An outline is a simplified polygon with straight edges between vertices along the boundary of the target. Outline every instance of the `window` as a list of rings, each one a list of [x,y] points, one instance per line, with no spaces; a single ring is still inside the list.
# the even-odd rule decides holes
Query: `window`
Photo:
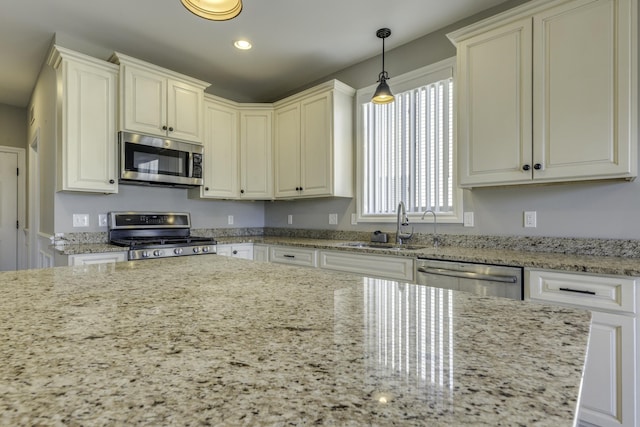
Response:
[[[397,78],[392,87],[395,93],[396,101],[390,104],[378,105],[369,102],[373,87],[358,92],[359,116],[359,140],[358,165],[359,187],[358,197],[359,221],[378,221],[395,220],[396,209],[400,201],[404,202],[410,215],[419,218],[426,209],[438,213],[438,218],[450,222],[460,222],[461,199],[460,191],[456,189],[454,162],[454,129],[453,64],[451,59]]]

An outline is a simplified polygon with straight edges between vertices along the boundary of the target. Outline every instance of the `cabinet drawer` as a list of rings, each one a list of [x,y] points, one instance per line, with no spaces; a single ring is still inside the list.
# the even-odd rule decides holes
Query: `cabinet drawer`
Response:
[[[360,274],[372,277],[379,277],[412,282],[414,279],[414,260],[411,258],[388,256],[363,255],[340,252],[323,251],[320,255],[320,268]]]
[[[317,267],[317,251],[313,249],[282,247],[275,246],[270,248],[270,261],[276,263],[281,263],[311,267]]]
[[[528,294],[531,300],[565,304],[594,310],[632,313],[636,313],[636,285],[637,279],[624,277],[598,276],[535,270],[528,270],[526,274],[528,286]]]

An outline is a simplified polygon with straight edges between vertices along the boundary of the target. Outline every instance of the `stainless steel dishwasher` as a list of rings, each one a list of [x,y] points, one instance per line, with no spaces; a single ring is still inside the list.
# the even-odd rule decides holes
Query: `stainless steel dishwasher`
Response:
[[[523,269],[519,267],[511,267],[491,265],[417,258],[416,263],[416,283],[433,287],[471,292],[477,295],[502,297],[523,300]]]

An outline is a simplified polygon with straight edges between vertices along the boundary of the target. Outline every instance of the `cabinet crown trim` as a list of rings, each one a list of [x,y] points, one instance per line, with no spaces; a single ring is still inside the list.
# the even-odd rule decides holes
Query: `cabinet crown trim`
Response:
[[[357,91],[355,89],[338,80],[334,79],[312,87],[280,100],[273,103],[274,107],[277,108],[284,106],[290,103],[296,102],[304,98],[317,93],[326,92],[332,90],[346,94],[353,97]]]
[[[110,62],[119,65],[133,65],[163,74],[176,79],[185,81],[193,85],[201,87],[203,90],[209,87],[210,83],[185,75],[156,65],[115,51],[109,59]]]
[[[56,70],[60,65],[63,59],[71,60],[102,68],[109,71],[118,72],[118,66],[114,64],[74,51],[55,44],[51,46],[46,63]]]

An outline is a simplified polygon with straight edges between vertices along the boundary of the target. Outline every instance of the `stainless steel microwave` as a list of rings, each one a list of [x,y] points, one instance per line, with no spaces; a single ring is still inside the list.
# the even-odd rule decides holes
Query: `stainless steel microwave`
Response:
[[[159,185],[179,187],[188,187],[201,186],[203,182],[203,146],[198,144],[184,141],[171,140],[153,136],[120,131],[118,140],[120,155],[120,183],[127,184]]]

